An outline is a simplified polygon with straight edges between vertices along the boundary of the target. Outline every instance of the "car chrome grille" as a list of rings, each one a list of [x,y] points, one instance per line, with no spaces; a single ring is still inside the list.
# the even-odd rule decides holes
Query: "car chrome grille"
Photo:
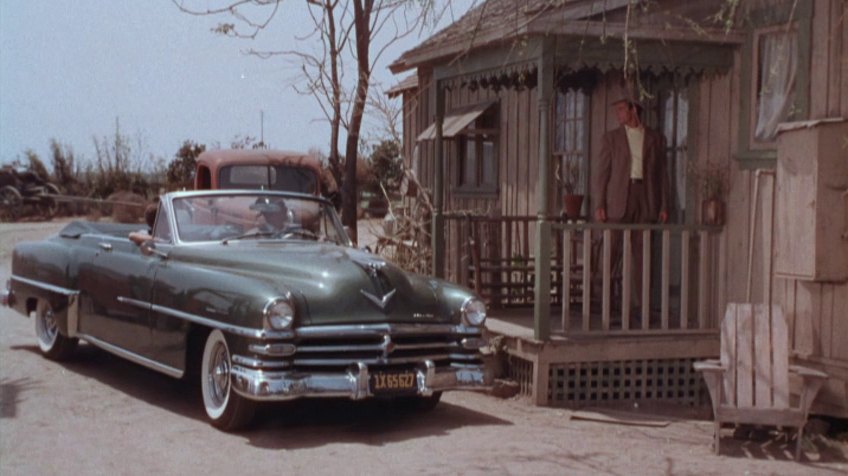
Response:
[[[470,335],[445,332],[425,333],[418,329],[411,332],[387,328],[385,332],[376,332],[370,335],[347,335],[343,332],[336,336],[301,336],[296,343],[296,351],[292,358],[293,367],[301,369],[314,368],[345,368],[360,362],[370,366],[414,365],[430,359],[437,367],[457,365],[479,364],[481,358],[479,349],[465,349],[461,344],[462,339]]]

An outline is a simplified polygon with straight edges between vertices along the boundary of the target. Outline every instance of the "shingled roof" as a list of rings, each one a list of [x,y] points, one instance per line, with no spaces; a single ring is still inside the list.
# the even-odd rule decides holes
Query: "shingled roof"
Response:
[[[457,21],[435,34],[416,47],[404,53],[390,65],[391,71],[395,73],[411,69],[425,63],[434,62],[447,58],[455,58],[480,47],[507,42],[523,36],[551,34],[612,36],[621,36],[624,30],[623,11],[631,0],[483,0],[481,4],[470,10]],[[742,43],[741,33],[721,31],[707,27],[694,29],[685,18],[688,13],[702,13],[713,5],[720,4],[722,0],[708,0],[700,2],[663,2],[651,13],[644,15],[635,10],[628,31],[632,38],[695,41],[717,43]],[[654,22],[649,21],[639,22],[654,16]]]
[[[570,10],[579,9],[581,14],[574,18],[585,18],[586,14],[596,14],[626,5],[629,0],[483,0],[480,4],[470,10],[457,21],[432,36],[416,47],[406,52],[389,66],[396,73],[413,67],[419,63],[419,58],[435,59],[440,56],[448,56],[459,52],[464,49],[470,49],[488,44],[512,39],[526,32],[527,25],[542,14],[556,10]],[[438,54],[441,49],[446,54]]]

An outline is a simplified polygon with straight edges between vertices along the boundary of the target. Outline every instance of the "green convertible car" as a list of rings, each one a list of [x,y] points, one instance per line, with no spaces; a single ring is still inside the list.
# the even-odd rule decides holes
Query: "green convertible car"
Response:
[[[139,226],[75,221],[45,241],[20,243],[14,249],[11,278],[2,294],[3,303],[34,319],[38,346],[48,358],[60,360],[71,357],[79,339],[175,378],[198,374],[206,412],[213,425],[229,431],[250,423],[257,402],[313,397],[388,398],[422,409],[434,407],[444,390],[481,390],[489,388],[493,378],[480,353],[486,307],[471,291],[441,280],[405,272],[380,257],[353,247],[332,206],[322,198],[294,193],[255,191],[174,192],[162,196],[152,230],[138,231]]]

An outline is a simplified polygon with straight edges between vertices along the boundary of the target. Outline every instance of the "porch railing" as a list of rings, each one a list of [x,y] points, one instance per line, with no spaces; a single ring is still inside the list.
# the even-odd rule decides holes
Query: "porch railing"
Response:
[[[550,330],[559,335],[598,335],[714,332],[717,328],[718,288],[717,258],[720,254],[719,228],[682,225],[620,225],[593,223],[565,223],[560,217],[549,217],[551,224],[551,246],[547,252],[550,263]],[[448,244],[445,274],[449,279],[474,289],[495,309],[507,307],[530,307],[534,304],[536,223],[536,216],[491,217],[466,214],[447,214],[445,236]],[[637,275],[632,244],[636,235],[642,238],[641,250],[645,266]],[[634,291],[635,277],[642,281],[641,294]]]
[[[552,224],[553,234],[561,234],[563,243],[570,243],[563,249],[562,302],[560,331],[567,335],[585,334],[686,333],[717,330],[716,313],[719,275],[713,271],[720,241],[717,236],[720,228],[700,226],[662,225],[621,225],[593,224]],[[635,269],[635,254],[642,252],[642,270]],[[641,293],[637,295],[633,284],[641,281]],[[638,243],[641,237],[641,250],[633,249],[634,242]]]

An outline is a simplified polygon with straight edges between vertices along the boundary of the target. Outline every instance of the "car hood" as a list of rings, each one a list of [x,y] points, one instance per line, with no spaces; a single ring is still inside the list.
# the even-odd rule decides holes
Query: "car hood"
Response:
[[[357,249],[327,244],[288,242],[236,242],[225,245],[192,246],[173,250],[170,259],[193,263],[237,276],[260,280],[283,293],[290,290],[298,305],[298,319],[301,325],[388,322],[445,323],[458,320],[458,314],[439,300],[442,284],[440,280],[406,272],[381,257]]]

